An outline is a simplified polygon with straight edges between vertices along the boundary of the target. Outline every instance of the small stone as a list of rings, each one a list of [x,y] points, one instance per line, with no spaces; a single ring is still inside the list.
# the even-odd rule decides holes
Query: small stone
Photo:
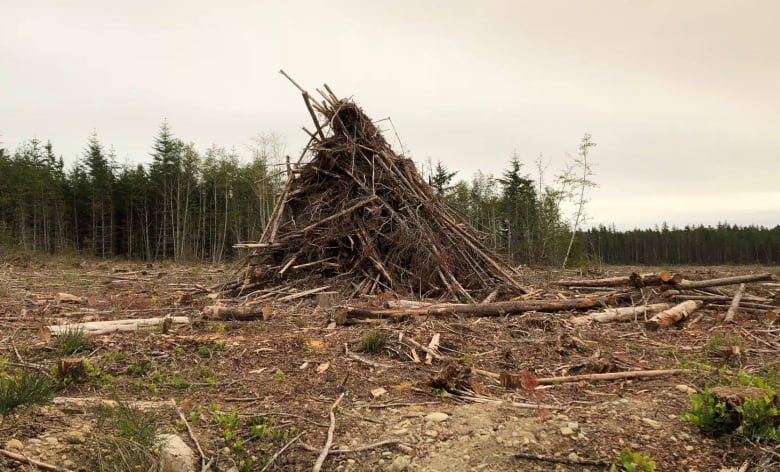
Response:
[[[565,436],[570,436],[574,434],[574,430],[571,428],[567,426],[563,426],[565,427],[561,427],[560,430],[561,434]]]
[[[69,459],[67,459],[63,461],[63,464],[64,468],[73,470],[74,469],[77,467],[77,464],[73,461]]]
[[[686,445],[685,448],[685,450],[689,452],[694,450],[694,447],[690,445]]]
[[[376,398],[383,395],[387,393],[387,390],[381,387],[379,387],[372,390],[371,391],[372,396],[375,398]]]
[[[12,439],[8,441],[7,440],[5,447],[5,448],[9,450],[22,451],[24,446],[23,445],[23,444],[20,440],[16,439]]]
[[[641,419],[642,422],[655,429],[661,429],[662,427],[662,423],[656,420],[651,419],[646,417]]]
[[[689,394],[694,393],[696,393],[696,389],[684,384],[677,384],[675,388],[680,391],[680,392]]]
[[[74,431],[66,433],[63,437],[63,440],[68,443],[73,444],[82,444],[86,442],[86,439],[84,433],[80,431]]]
[[[353,466],[356,464],[356,460],[352,459],[348,459],[347,462],[348,465]]]
[[[29,443],[33,445],[38,445],[42,444],[42,440],[41,440],[37,438],[32,438],[28,440],[28,444]]]
[[[411,461],[409,457],[405,455],[400,456],[396,457],[387,469],[388,472],[401,472],[405,470],[409,466]]]
[[[55,437],[46,437],[45,440],[48,444],[53,445],[54,445],[58,444],[59,440]]]
[[[576,452],[571,452],[567,457],[569,458],[567,459],[573,462],[579,462],[579,458]]]
[[[441,412],[434,412],[425,416],[425,420],[427,421],[434,422],[441,422],[446,421],[449,417],[450,416],[445,413]]]
[[[579,427],[578,422],[569,422],[568,421],[567,426],[574,431],[577,431]]]

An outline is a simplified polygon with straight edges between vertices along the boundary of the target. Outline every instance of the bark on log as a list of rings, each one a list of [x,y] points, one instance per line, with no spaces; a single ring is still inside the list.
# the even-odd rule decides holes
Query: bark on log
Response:
[[[204,307],[202,313],[206,318],[214,320],[251,320],[264,318],[264,305],[253,305],[233,306],[217,304]],[[269,317],[266,314],[265,318]]]
[[[702,306],[703,302],[699,300],[690,300],[681,303],[667,310],[661,312],[645,322],[645,328],[649,330],[656,330],[659,328],[671,326],[686,318],[692,313]]]
[[[681,289],[695,289],[727,285],[731,285],[768,280],[774,280],[774,277],[772,273],[764,273],[762,274],[756,274],[721,278],[698,281],[692,281],[684,280],[676,285]]]
[[[740,301],[744,293],[745,289],[745,283],[741,283],[724,318],[723,323],[730,323],[734,322],[734,317],[739,307]]]
[[[655,273],[641,274],[633,273],[627,276],[622,276],[598,279],[564,280],[555,282],[555,284],[564,286],[595,287],[611,287],[629,285],[636,287],[640,287],[650,285],[675,284],[680,283],[683,279],[682,275],[673,273],[666,271]]]
[[[145,328],[153,327],[162,325],[166,317],[157,317],[156,318],[138,319],[131,319],[104,321],[99,321],[80,323],[69,323],[61,325],[54,325],[43,327],[44,333],[52,336],[56,336],[76,330],[79,330],[88,335],[94,335],[111,333],[121,331],[136,331]],[[190,324],[190,318],[186,316],[176,316],[172,317],[167,317],[175,324]]]
[[[589,298],[562,300],[539,300],[498,302],[486,304],[440,304],[422,308],[376,309],[346,306],[336,310],[336,321],[340,324],[346,324],[357,318],[397,318],[412,315],[428,316],[433,315],[461,314],[472,316],[500,316],[510,314],[515,314],[530,311],[552,312],[570,310],[582,310],[607,305],[607,297]]]
[[[593,313],[572,318],[570,321],[574,326],[579,326],[594,322],[602,323],[606,322],[625,321],[634,320],[637,316],[649,313],[653,313],[671,308],[673,305],[666,303],[658,303],[644,306],[639,306],[616,308],[611,308],[604,311]]]

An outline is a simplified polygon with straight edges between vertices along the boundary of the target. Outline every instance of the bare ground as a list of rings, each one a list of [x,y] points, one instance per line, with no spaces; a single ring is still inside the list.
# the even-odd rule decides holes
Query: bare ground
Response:
[[[351,471],[400,470],[423,471],[476,470],[601,471],[625,448],[653,457],[659,471],[703,471],[736,470],[747,461],[751,470],[778,470],[777,446],[748,444],[733,437],[710,439],[681,417],[689,407],[688,389],[698,390],[740,370],[761,375],[779,373],[777,331],[760,315],[742,314],[732,326],[719,323],[724,310],[706,310],[698,322],[649,333],[637,322],[598,324],[576,328],[566,321],[572,313],[534,313],[493,318],[440,317],[333,327],[327,310],[317,309],[312,301],[274,305],[270,319],[251,321],[208,321],[200,318],[201,307],[211,302],[199,288],[231,279],[231,269],[217,266],[131,263],[17,257],[0,260],[0,374],[37,367],[52,374],[59,359],[54,340],[41,338],[39,329],[46,324],[187,314],[194,320],[190,325],[176,325],[165,335],[158,329],[95,336],[84,356],[95,369],[57,392],[54,404],[19,408],[0,422],[0,448],[22,444],[20,453],[33,459],[72,470],[90,470],[91,448],[98,431],[92,407],[102,399],[142,402],[163,430],[175,433],[196,446],[170,400],[177,403],[214,470],[262,470],[270,457],[291,442],[266,470],[311,470],[327,438],[330,406],[344,393],[335,414],[334,446],[321,469]],[[447,364],[495,372],[527,370],[540,377],[592,372],[710,366],[721,370],[655,378],[567,383],[544,387],[540,400],[548,412],[538,412],[526,391],[505,389],[492,379],[471,373],[467,383],[477,397],[452,396],[429,382]],[[400,332],[425,346],[435,333],[442,335],[440,351],[447,359],[426,364],[413,362],[410,349],[398,341]],[[764,267],[673,268],[692,279],[778,270]],[[569,274],[528,270],[525,283],[549,295],[560,291],[548,283]],[[361,361],[350,355],[370,330],[385,332],[388,341],[379,352],[360,354]],[[749,284],[748,293],[771,298],[780,291],[776,284]],[[592,276],[624,275],[653,268],[609,267]],[[0,457],[0,470],[35,471],[32,466]],[[56,303],[59,291],[87,298],[85,304]],[[739,346],[738,354],[728,354],[722,346]]]

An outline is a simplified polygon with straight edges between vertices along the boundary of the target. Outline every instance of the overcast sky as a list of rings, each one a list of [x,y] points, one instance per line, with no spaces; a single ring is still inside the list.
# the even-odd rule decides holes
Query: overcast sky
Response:
[[[780,225],[780,2],[774,0],[566,1],[257,1],[37,1],[0,0],[0,139],[11,152],[26,138],[49,140],[68,163],[79,157],[93,128],[106,147],[113,146],[120,162],[148,162],[152,141],[165,118],[176,136],[204,150],[213,143],[243,152],[253,134],[275,130],[286,136],[288,153],[296,156],[306,141],[300,126],[312,127],[298,91],[277,72],[282,67],[309,91],[327,82],[339,96],[353,96],[374,120],[390,116],[409,154],[420,163],[429,158],[459,172],[456,178],[469,179],[478,170],[499,175],[515,151],[534,178],[537,156],[553,161],[547,173],[550,178],[569,158],[586,132],[599,144],[591,154],[599,187],[591,191],[590,224],[615,223],[618,228],[647,227],[665,221],[675,225],[728,223]]]

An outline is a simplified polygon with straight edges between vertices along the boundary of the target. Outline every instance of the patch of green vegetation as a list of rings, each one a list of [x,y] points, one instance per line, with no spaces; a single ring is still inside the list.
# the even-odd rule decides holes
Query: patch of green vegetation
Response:
[[[183,355],[185,352],[184,348],[180,346],[175,346],[172,351],[174,355]]]
[[[90,362],[85,360],[83,363],[84,367],[84,371],[87,377],[92,380],[97,388],[101,389],[113,383],[115,379],[112,375],[104,373],[98,366]]]
[[[285,374],[284,373],[280,371],[281,372],[277,372],[274,376],[274,380],[277,382],[281,383],[285,382],[286,378]]]
[[[55,337],[54,345],[56,353],[60,356],[67,356],[75,354],[79,352],[85,352],[90,350],[90,337],[84,331],[82,327],[75,325],[66,326],[65,330],[59,335]]]
[[[716,397],[711,390],[707,389],[701,393],[691,394],[691,408],[682,418],[698,426],[705,435],[715,438],[734,433],[749,441],[780,441],[780,413],[778,409],[778,399],[775,392],[768,392],[763,396],[745,399],[740,405],[732,405]]]
[[[158,470],[159,466],[156,451],[160,445],[159,426],[154,415],[145,413],[138,409],[130,406],[115,398],[116,406],[101,406],[96,411],[99,434],[95,434],[90,446],[92,450],[93,464],[92,470],[99,472],[135,472],[141,470]]]
[[[221,340],[222,341],[210,342],[199,346],[197,350],[198,355],[202,357],[212,357],[214,352],[223,351],[227,349],[227,341]]]
[[[186,389],[190,387],[190,384],[188,380],[181,376],[176,374],[172,374],[166,381],[166,384],[174,388],[179,389]]]
[[[622,471],[629,472],[654,472],[656,467],[654,461],[650,455],[642,453],[634,452],[629,449],[625,449],[620,453],[619,457],[614,460],[609,470],[612,472]]]
[[[20,406],[31,404],[45,404],[52,398],[56,387],[55,384],[46,377],[38,373],[23,371],[16,375],[0,377],[0,415],[5,416],[16,408]]]
[[[357,346],[356,351],[367,353],[374,353],[379,351],[386,345],[387,335],[384,331],[378,330],[372,330],[365,335]]]
[[[207,384],[211,386],[215,386],[217,382],[216,375],[206,366],[202,364],[198,364],[193,370],[194,376],[202,382]]]
[[[103,355],[103,360],[107,362],[115,362],[127,359],[128,355],[125,351],[112,351]]]

